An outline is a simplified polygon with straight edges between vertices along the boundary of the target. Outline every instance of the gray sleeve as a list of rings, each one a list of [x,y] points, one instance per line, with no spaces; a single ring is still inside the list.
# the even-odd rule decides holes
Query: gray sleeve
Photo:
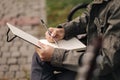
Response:
[[[88,22],[88,20],[89,16],[87,11],[85,12],[81,15],[81,16],[76,18],[73,20],[72,21],[61,24],[59,25],[62,26],[65,30],[65,34],[64,39],[69,39],[79,34],[81,34],[86,33],[86,29]]]
[[[51,64],[55,66],[67,68],[67,69],[75,71],[79,68],[79,61],[81,55],[82,57],[83,52],[78,52],[73,50],[67,51],[69,50],[59,49],[56,48],[54,51],[53,56],[52,54]]]

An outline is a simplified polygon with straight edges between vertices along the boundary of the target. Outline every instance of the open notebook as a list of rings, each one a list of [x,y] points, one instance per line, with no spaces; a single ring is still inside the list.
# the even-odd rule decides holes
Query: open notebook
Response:
[[[75,37],[69,40],[62,40],[58,41],[58,47],[55,43],[51,43],[49,42],[45,39],[40,39],[40,40],[29,34],[23,31],[12,25],[8,23],[7,24],[7,25],[10,29],[14,35],[18,36],[18,37],[23,39],[24,40],[34,45],[37,45],[35,46],[42,48],[40,47],[42,46],[38,45],[38,41],[42,42],[42,43],[55,47],[53,48],[58,48],[70,50],[85,50],[86,46],[76,38]]]

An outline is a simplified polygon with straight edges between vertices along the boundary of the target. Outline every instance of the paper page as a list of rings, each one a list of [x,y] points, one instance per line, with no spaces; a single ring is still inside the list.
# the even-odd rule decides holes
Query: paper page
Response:
[[[73,38],[69,40],[62,40],[58,41],[58,46],[54,43],[50,43],[45,39],[41,39],[40,42],[41,42],[48,45],[52,46],[56,48],[58,48],[70,50],[85,50],[86,46],[76,38]]]

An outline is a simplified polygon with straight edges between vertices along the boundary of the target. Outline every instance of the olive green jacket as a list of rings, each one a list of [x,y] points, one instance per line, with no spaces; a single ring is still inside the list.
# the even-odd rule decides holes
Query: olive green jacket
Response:
[[[113,77],[111,79],[106,79],[109,80],[114,80],[117,76],[119,79],[116,80],[120,80],[120,45],[120,1],[118,0],[94,0],[89,6],[88,4],[87,10],[79,17],[75,19],[70,22],[68,22],[61,24],[62,28],[63,26],[65,30],[65,39],[69,39],[79,34],[87,33],[87,43],[89,44],[93,38],[94,39],[97,36],[101,34],[102,34],[103,38],[102,51],[103,60],[102,62],[104,67],[101,70],[101,75],[99,76],[111,74]],[[56,48],[52,56],[51,63],[52,64],[55,66],[58,66],[66,68],[72,70],[77,71],[79,67],[80,59],[81,61],[82,56],[84,56],[84,52],[78,52],[73,50],[69,51],[68,50],[58,49]],[[106,66],[107,64],[107,68]]]

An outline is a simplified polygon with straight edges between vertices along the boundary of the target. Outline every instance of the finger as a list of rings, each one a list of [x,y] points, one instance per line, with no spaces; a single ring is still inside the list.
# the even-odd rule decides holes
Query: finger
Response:
[[[55,38],[57,33],[57,31],[55,29],[51,34],[52,37]]]
[[[49,28],[50,34],[51,32],[50,36],[55,37],[56,35],[56,33],[57,29],[55,28]]]
[[[45,49],[46,45],[42,43],[39,41],[38,40],[38,45],[42,48],[40,49]]]
[[[45,49],[44,51],[44,49],[36,48],[36,51],[39,55],[44,56]]]
[[[48,34],[48,30],[45,34],[45,36],[49,38],[50,37],[51,37],[49,33]]]
[[[35,50],[37,50],[37,48],[39,47],[35,46]],[[39,49],[41,49],[40,47]]]
[[[52,32],[52,30],[53,32],[55,28],[50,27],[48,30]]]
[[[44,51],[42,49],[36,48],[36,51],[42,61],[44,60]]]
[[[37,48],[35,49],[37,53],[38,54],[40,55],[41,54],[41,50]]]
[[[37,52],[41,53],[42,49],[37,47],[35,49]]]
[[[54,42],[51,36],[47,34],[49,33],[46,32],[45,34],[46,34],[45,38],[50,42]]]

